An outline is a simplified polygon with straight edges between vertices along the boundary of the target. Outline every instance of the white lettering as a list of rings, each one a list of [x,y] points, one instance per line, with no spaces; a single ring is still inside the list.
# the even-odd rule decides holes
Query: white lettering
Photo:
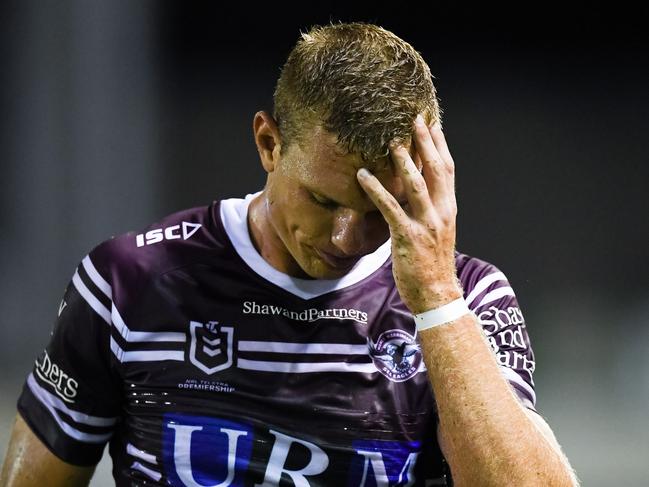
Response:
[[[291,479],[296,487],[309,487],[310,484],[306,477],[311,476],[318,475],[325,471],[329,464],[329,459],[325,452],[316,445],[281,433],[270,429],[270,433],[274,435],[276,439],[272,449],[264,480],[262,484],[257,484],[256,487],[274,487],[278,486],[283,472],[287,474]],[[311,453],[311,458],[308,464],[304,468],[297,470],[289,470],[285,468],[285,463],[292,443],[298,443],[306,447]]]
[[[492,335],[506,327],[512,325],[519,325],[525,327],[523,315],[518,307],[508,307],[506,311],[493,306],[492,306],[477,315],[480,323],[487,335]]]
[[[535,362],[529,359],[524,355],[520,353],[512,351],[502,351],[498,353],[497,352],[496,356],[498,363],[509,368],[518,369],[522,369],[527,371],[531,374],[535,371]]]
[[[67,402],[72,403],[77,394],[78,382],[61,369],[57,364],[53,363],[46,351],[45,351],[41,361],[36,360],[36,367],[35,371],[40,378],[42,380],[53,387],[56,394]]]
[[[373,451],[357,450],[357,453],[365,457],[363,475],[359,487],[365,487],[367,483],[367,478],[370,466],[373,468],[375,482],[377,487],[389,487],[389,480],[381,452],[379,451]],[[415,482],[414,468],[419,454],[419,452],[411,452],[407,458],[400,472],[398,480],[398,485],[402,484],[406,487],[411,487]],[[404,480],[404,475],[407,475],[407,483],[403,484]]]
[[[311,308],[300,311],[286,309],[280,306],[263,304],[261,305],[254,301],[243,301],[243,314],[252,314],[282,316],[297,321],[311,322],[323,319],[348,320],[352,320],[358,323],[367,324],[368,318],[368,313],[355,309],[340,308],[324,309]]]
[[[162,241],[164,238],[162,229],[157,229],[146,232],[145,236],[147,245],[151,245]]]
[[[407,468],[407,473],[408,483],[403,486],[406,487],[410,487],[414,485],[415,481],[414,469],[418,456],[420,452],[411,452],[405,462],[398,479],[398,483],[400,484],[404,481],[403,477]]]
[[[389,481],[383,460],[381,451],[369,451],[357,450],[357,453],[364,456],[365,458],[363,474],[359,487],[365,487],[369,468],[371,464],[373,470],[376,484],[377,487],[389,487]]]
[[[165,239],[169,240],[176,239],[180,239],[181,237],[182,236],[178,233],[174,233],[175,230],[179,230],[180,229],[180,225],[173,225],[175,226],[167,227],[164,231],[164,233]]]
[[[191,463],[191,437],[194,431],[201,431],[204,427],[175,424],[168,424],[167,427],[175,430],[174,447],[174,462],[177,474],[185,486],[192,487],[223,487],[231,485],[233,479],[235,474],[236,454],[238,439],[242,436],[246,436],[248,432],[224,428],[220,428],[220,432],[226,434],[228,438],[228,474],[225,480],[217,484],[211,486],[207,486],[197,483],[193,477]]]
[[[136,235],[136,246],[141,247],[145,245],[150,245],[161,242],[164,240],[170,240],[181,239],[186,240],[196,233],[202,225],[198,223],[190,223],[182,221],[182,234],[181,231],[181,224],[173,225],[169,227],[150,230],[144,234],[140,234]]]

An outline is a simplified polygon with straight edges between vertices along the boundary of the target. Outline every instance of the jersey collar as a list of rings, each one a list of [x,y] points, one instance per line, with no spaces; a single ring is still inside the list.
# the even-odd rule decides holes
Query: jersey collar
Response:
[[[303,299],[311,299],[355,284],[365,279],[379,269],[390,256],[391,244],[390,238],[374,252],[361,258],[349,273],[338,279],[328,279],[310,280],[293,277],[279,271],[266,262],[253,245],[248,231],[247,218],[249,204],[259,193],[249,194],[244,198],[235,198],[222,200],[220,206],[220,216],[226,233],[232,243],[235,250],[245,263],[257,274],[268,281]]]

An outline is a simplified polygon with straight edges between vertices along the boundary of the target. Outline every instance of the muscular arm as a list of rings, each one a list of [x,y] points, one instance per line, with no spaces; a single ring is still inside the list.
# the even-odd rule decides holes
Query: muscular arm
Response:
[[[424,358],[435,393],[439,414],[439,434],[440,446],[451,468],[455,486],[481,485],[554,486],[572,486],[578,483],[550,428],[541,417],[521,405],[505,380],[474,316],[468,314],[454,322],[420,332]]]
[[[537,426],[516,398],[502,375],[475,315],[467,313],[461,317],[444,325],[426,329],[419,333],[422,349],[438,407],[440,445],[449,463],[455,484],[459,486],[573,486],[576,481],[567,460],[553,444],[547,431]],[[409,205],[404,209],[370,172],[362,168],[357,173],[359,183],[380,211],[390,226],[394,278],[401,298],[413,314],[435,309],[463,297],[463,292],[457,280],[454,253],[456,234],[457,203],[455,197],[455,167],[439,122],[427,127],[422,117],[417,117],[414,127],[413,139],[421,172],[406,147],[398,143],[392,144],[390,150],[395,172],[401,178]]]
[[[92,475],[95,467],[82,467],[69,464],[61,460],[52,453],[31,430],[19,414],[17,414],[0,477],[0,487],[26,487],[39,486],[64,487],[87,486]]]

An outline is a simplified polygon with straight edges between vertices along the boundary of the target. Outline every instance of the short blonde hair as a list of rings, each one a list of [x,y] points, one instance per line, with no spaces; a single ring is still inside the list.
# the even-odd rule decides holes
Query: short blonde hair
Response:
[[[391,32],[377,25],[355,22],[312,27],[307,33],[302,33],[283,67],[274,92],[274,117],[278,123],[282,144],[282,152],[294,142],[300,144],[306,131],[318,125],[337,136],[338,145],[349,153],[357,153],[368,163],[388,155],[388,144],[393,138],[409,144],[413,131],[412,122],[418,113],[422,113],[427,122],[441,121],[441,112],[430,70],[423,58],[411,45]]]

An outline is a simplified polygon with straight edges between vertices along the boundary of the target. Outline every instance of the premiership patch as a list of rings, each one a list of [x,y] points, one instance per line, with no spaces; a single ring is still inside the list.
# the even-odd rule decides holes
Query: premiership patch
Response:
[[[192,364],[207,374],[212,374],[230,367],[233,363],[233,337],[234,329],[230,326],[223,326],[217,321],[210,321],[204,324],[199,322],[190,321],[190,332],[191,338],[189,358]]]

